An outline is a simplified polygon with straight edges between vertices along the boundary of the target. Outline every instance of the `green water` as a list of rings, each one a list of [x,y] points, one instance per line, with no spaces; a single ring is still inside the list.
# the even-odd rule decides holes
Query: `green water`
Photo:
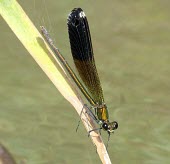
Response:
[[[75,7],[82,7],[87,15],[89,21],[97,67],[103,87],[106,103],[108,104],[111,120],[116,119],[119,123],[119,129],[111,137],[109,145],[109,154],[113,164],[166,164],[170,163],[170,55],[170,2],[166,0],[149,0],[138,1],[130,0],[118,1],[114,0],[104,1],[83,1],[85,2],[67,0],[49,1],[34,0],[24,1],[19,0],[19,2],[38,29],[40,25],[44,25],[50,32],[66,59],[73,65],[70,53],[66,22],[66,18],[69,12]],[[6,24],[2,18],[0,18],[0,31],[1,31],[0,44],[0,142],[8,148],[18,162],[22,162],[26,164],[53,164],[60,163],[65,164],[76,163],[93,164],[100,163],[96,150],[82,125],[81,125],[77,134],[75,131],[79,117],[73,108],[62,96],[31,57]],[[107,141],[107,135],[103,134],[106,141]]]

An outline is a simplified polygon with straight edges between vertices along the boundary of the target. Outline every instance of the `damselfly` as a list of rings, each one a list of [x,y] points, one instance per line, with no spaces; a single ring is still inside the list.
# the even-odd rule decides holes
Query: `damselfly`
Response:
[[[54,45],[54,44],[47,31],[43,26],[41,26],[41,30],[44,37],[56,55],[60,60],[63,64],[65,68],[68,72],[74,81],[85,97],[91,105],[91,109],[93,117],[100,126],[99,130],[100,129],[107,131],[109,135],[116,129],[118,128],[118,124],[116,121],[110,122],[109,120],[109,116],[107,107],[104,100],[103,93],[101,85],[97,71],[95,63],[93,51],[91,39],[90,32],[87,19],[85,14],[81,8],[76,8],[71,11],[71,12],[68,17],[67,21],[70,44],[72,54],[74,62],[80,77],[85,85],[82,84],[65,59],[61,54],[59,50]],[[92,110],[94,110],[94,114],[93,112]]]

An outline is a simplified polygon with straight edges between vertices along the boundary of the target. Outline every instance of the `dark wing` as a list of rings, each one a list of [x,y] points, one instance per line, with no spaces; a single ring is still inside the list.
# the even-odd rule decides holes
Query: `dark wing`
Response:
[[[101,86],[96,67],[93,52],[90,33],[87,19],[82,9],[80,8],[74,8],[76,9],[72,10],[68,17],[68,23],[67,21],[69,36],[71,49],[74,62],[79,74],[87,89],[96,103],[103,104],[104,101],[103,94]]]

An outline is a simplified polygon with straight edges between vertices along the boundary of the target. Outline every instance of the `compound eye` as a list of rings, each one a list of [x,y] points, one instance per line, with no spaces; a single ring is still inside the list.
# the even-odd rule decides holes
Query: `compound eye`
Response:
[[[107,123],[103,123],[102,128],[107,131],[108,129],[108,124]]]
[[[117,129],[118,128],[118,124],[115,120],[113,123],[113,129]]]

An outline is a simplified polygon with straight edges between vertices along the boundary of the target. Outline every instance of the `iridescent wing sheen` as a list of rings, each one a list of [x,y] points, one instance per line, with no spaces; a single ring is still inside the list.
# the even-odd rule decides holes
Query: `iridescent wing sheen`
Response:
[[[80,8],[74,8],[76,9],[72,10],[68,17],[68,23],[67,21],[69,36],[71,49],[74,62],[80,76],[91,96],[97,104],[103,104],[104,101],[103,94],[101,86],[96,67],[93,52],[92,44],[91,39],[90,32],[87,19],[82,9]]]

